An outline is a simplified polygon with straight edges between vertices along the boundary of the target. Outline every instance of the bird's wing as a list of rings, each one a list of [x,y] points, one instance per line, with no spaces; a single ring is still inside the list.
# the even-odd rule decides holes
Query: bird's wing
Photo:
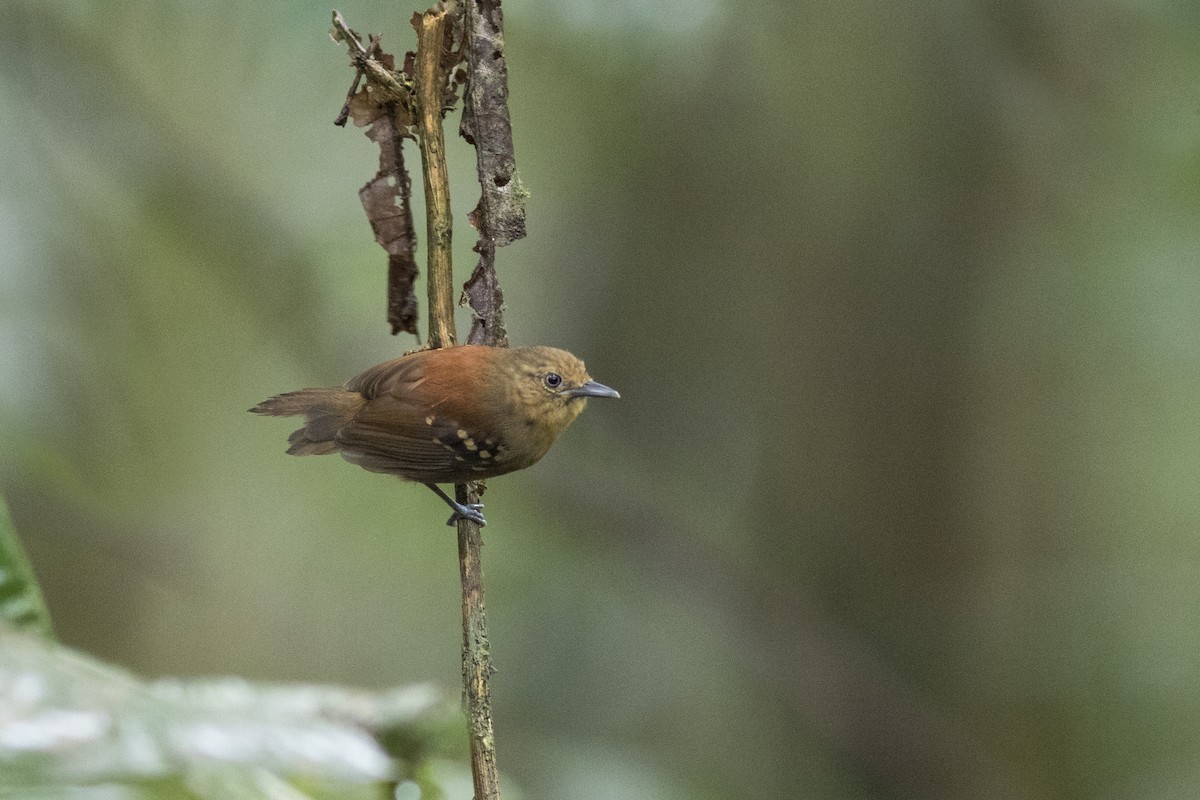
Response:
[[[413,384],[420,385],[424,374],[425,360],[420,352],[379,364],[365,371],[345,384],[347,390],[359,392],[368,401],[386,392],[403,395],[409,393],[405,390]]]
[[[496,472],[499,441],[463,427],[466,423],[453,410],[460,400],[454,388],[427,379],[422,358],[409,356],[376,366],[349,382],[347,388],[361,393],[369,402],[336,434],[338,448],[347,459],[369,470],[392,473],[424,482],[449,483],[488,477]]]

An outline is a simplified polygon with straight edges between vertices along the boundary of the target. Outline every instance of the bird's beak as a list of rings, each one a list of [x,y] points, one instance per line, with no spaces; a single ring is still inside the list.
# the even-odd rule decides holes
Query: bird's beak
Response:
[[[590,380],[580,386],[563,391],[562,395],[570,398],[579,397],[592,397],[619,398],[620,394],[616,390],[609,387],[594,380]]]

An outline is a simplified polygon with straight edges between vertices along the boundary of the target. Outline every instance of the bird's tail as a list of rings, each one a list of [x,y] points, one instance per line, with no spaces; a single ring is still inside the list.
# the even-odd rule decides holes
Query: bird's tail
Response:
[[[334,388],[311,388],[281,394],[268,399],[249,410],[254,413],[273,416],[291,416],[304,415],[306,419],[305,425],[291,434],[289,438],[290,446],[286,453],[294,455],[318,455],[338,452],[335,437],[338,430],[350,422],[366,402],[361,394],[338,387]]]

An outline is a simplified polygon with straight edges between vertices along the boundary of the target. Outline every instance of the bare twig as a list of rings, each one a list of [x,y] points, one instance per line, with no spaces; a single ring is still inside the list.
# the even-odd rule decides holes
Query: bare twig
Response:
[[[330,33],[334,41],[345,41],[348,45],[356,68],[381,93],[380,102],[389,101],[406,101],[411,89],[400,81],[400,77],[375,57],[375,42],[369,47],[362,44],[361,37],[348,26],[340,13],[334,10],[332,17],[334,29]]]
[[[415,63],[419,127],[428,220],[429,347],[433,348],[454,345],[455,339],[451,245],[452,226],[441,117],[446,83],[445,64],[442,58],[450,12],[434,8],[414,20],[418,31],[418,48]],[[475,800],[500,800],[491,714],[490,679],[492,672],[487,628],[481,552],[483,544],[479,525],[461,518],[457,524],[462,596],[463,637],[462,665]],[[456,500],[465,503],[478,502],[479,492],[475,485],[456,485]]]
[[[332,22],[334,29],[331,33],[331,37],[335,41],[344,41],[350,46],[352,50],[363,56],[368,54],[367,48],[362,45],[360,35],[348,26],[344,18],[337,10],[332,11]]]
[[[347,93],[346,99],[342,108],[334,121],[335,126],[344,127],[350,115],[350,107],[353,97],[357,94],[363,74],[362,70],[357,70],[351,86]]]
[[[340,127],[344,127],[351,113],[351,103],[358,92],[361,81],[364,75],[364,68],[357,63],[360,59],[356,57],[356,68],[355,75],[343,106],[339,114],[335,119],[334,124]],[[371,44],[364,55],[367,59],[375,57],[379,53],[380,36],[371,36]],[[352,42],[361,49],[361,43],[355,38],[351,38]],[[339,21],[344,22],[335,11],[335,24]]]
[[[493,672],[488,635],[481,554],[483,545],[480,526],[461,518],[458,522],[458,542],[462,591],[463,638],[462,664],[464,692],[467,708],[469,741],[475,800],[499,800],[499,786],[491,708],[490,679]],[[478,502],[479,494],[472,485],[456,485],[456,498],[461,504]]]
[[[465,0],[464,45],[468,63],[467,87],[460,133],[476,148],[481,200],[469,218],[481,235],[474,249],[481,257],[464,289],[462,302],[471,306],[474,319],[467,343],[504,346],[508,344],[502,316],[503,298],[494,267],[495,249],[524,236],[524,190],[517,176],[507,104],[507,71],[503,51],[503,29],[498,0]],[[487,636],[481,557],[482,542],[478,526],[459,521],[460,572],[463,591],[463,674],[468,710],[475,800],[498,800],[499,793],[490,699],[490,646]],[[458,502],[478,502],[478,495],[459,485],[456,489]]]
[[[435,348],[455,345],[452,263],[451,259],[452,227],[448,174],[445,157],[445,145],[442,124],[442,88],[445,83],[442,71],[442,54],[448,15],[444,10],[430,9],[414,21],[418,30],[418,44],[415,63],[419,141],[422,158],[427,217],[427,270],[429,305],[429,347]]]

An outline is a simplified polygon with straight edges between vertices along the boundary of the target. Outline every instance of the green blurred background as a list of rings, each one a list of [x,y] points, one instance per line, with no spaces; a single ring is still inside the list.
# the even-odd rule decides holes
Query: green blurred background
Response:
[[[498,256],[512,341],[569,347],[624,399],[594,404],[539,467],[495,482],[488,495],[487,568],[499,761],[510,785],[532,800],[779,798],[1194,798],[1200,779],[1200,202],[1200,4],[1162,2],[884,2],[507,0],[505,5],[516,156],[529,191],[529,237]],[[284,458],[289,421],[258,419],[244,410],[278,390],[338,383],[416,343],[386,334],[383,263],[355,194],[376,168],[376,151],[360,132],[332,126],[352,75],[344,47],[329,43],[327,3],[1,1],[0,30],[0,483],[66,643],[146,675],[224,675],[379,686],[427,680],[457,692],[459,621],[456,551],[443,506],[428,493],[329,459]],[[386,51],[412,47],[408,17],[424,5],[349,0],[338,7],[359,31],[383,32]],[[460,281],[472,266],[473,152],[459,139],[451,143]]]

